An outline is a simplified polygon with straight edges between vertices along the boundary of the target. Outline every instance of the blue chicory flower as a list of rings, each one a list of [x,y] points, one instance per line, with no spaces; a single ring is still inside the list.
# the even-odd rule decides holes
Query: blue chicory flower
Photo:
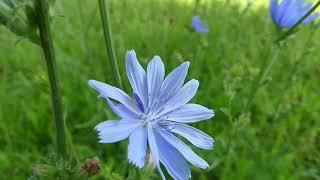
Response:
[[[100,143],[112,143],[129,138],[128,153],[129,161],[141,169],[145,164],[145,159],[148,145],[162,179],[166,179],[160,167],[160,161],[174,179],[189,179],[191,174],[187,161],[196,166],[203,169],[207,168],[208,164],[189,147],[182,141],[176,137],[173,133],[177,134],[185,138],[197,147],[209,150],[213,148],[214,141],[210,136],[195,128],[184,123],[192,123],[212,118],[214,115],[214,111],[197,104],[187,103],[193,98],[197,91],[199,84],[198,80],[191,80],[184,85],[190,62],[184,62],[165,78],[165,70],[164,65],[159,56],[155,56],[149,63],[146,71],[142,68],[137,59],[135,52],[133,50],[126,53],[126,67],[127,75],[133,90],[133,99],[122,90],[104,83],[93,80],[89,80],[89,85],[100,93],[100,97],[104,98],[115,113],[121,119],[120,121],[112,120],[105,121],[99,124],[95,128],[99,134]]]
[[[199,16],[194,16],[192,19],[192,25],[196,32],[204,33],[208,33],[208,29],[204,23],[200,20]]]
[[[273,20],[277,25],[278,27],[283,28],[289,28],[294,26],[299,20],[301,18],[312,8],[313,3],[309,3],[305,5],[305,0],[283,0],[280,5],[277,0],[270,0],[270,10],[271,16]],[[310,23],[316,19],[319,15],[318,13],[313,13],[313,14],[306,18],[302,23],[302,24],[306,24]]]

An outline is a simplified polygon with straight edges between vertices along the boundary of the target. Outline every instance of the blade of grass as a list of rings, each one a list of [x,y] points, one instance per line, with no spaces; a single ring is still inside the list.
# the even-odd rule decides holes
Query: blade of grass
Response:
[[[104,34],[105,43],[109,59],[110,63],[112,67],[113,75],[114,80],[116,84],[119,88],[123,89],[121,78],[117,61],[113,44],[111,27],[110,20],[110,18],[108,6],[108,2],[104,0],[99,0],[99,5],[101,20],[103,30]]]

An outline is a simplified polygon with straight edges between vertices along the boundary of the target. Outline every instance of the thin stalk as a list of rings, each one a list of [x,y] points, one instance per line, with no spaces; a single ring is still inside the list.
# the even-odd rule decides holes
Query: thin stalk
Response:
[[[288,78],[286,82],[289,82],[285,85],[284,89],[288,89],[294,86],[291,84],[295,83],[295,80],[292,79],[297,75],[297,67],[304,61],[302,60],[308,53],[308,49],[306,48],[304,48],[302,53],[301,53],[300,57],[295,60],[293,66],[288,74]],[[311,33],[310,33],[308,38],[304,44],[304,47],[308,47],[311,44],[314,33],[316,32],[319,27],[320,26],[316,26],[316,27],[312,29]],[[272,119],[279,119],[279,117],[281,116],[280,109],[283,104],[283,98],[279,98],[278,105],[276,109],[276,114],[275,112],[273,116],[274,118]],[[288,114],[286,113],[282,113],[282,115]],[[284,118],[280,118],[281,119],[286,119]]]
[[[267,63],[262,63],[262,65],[260,69],[262,69],[265,71],[262,71],[254,81],[254,83],[251,87],[250,93],[246,107],[247,109],[251,107],[251,104],[256,94],[263,84],[271,71],[272,68],[279,56],[281,49],[281,48],[282,47],[278,46],[269,62]],[[267,68],[264,68],[265,67]]]
[[[195,4],[194,9],[193,11],[195,11],[192,13],[197,14],[197,11],[200,5],[200,1],[202,0],[195,0]]]
[[[48,11],[48,5],[46,0],[36,0],[36,8],[38,24],[41,45],[47,67],[49,81],[50,83],[53,111],[55,122],[56,127],[56,131],[57,151],[58,155],[65,158],[67,154],[66,149],[66,142],[64,124],[60,89],[58,77],[56,70],[56,61],[53,43],[50,27]]]
[[[259,81],[259,85],[262,85],[265,81],[270,72],[270,70],[271,70],[279,55],[280,51],[280,47],[278,47],[274,53],[274,54],[271,60],[267,66],[267,67],[261,76],[260,80]]]
[[[103,30],[104,34],[105,43],[109,59],[110,63],[112,67],[113,75],[114,80],[117,86],[122,89],[123,88],[121,78],[117,61],[113,44],[111,26],[110,21],[110,17],[109,13],[108,4],[109,3],[104,0],[99,0],[99,5],[101,20]]]
[[[284,39],[288,36],[291,35],[298,26],[317,9],[320,4],[320,0],[305,14],[305,15],[298,20],[296,24],[287,31],[279,38],[275,41],[278,42]]]
[[[290,78],[296,75],[297,71],[297,67],[301,65],[300,64],[304,62],[303,59],[308,53],[308,48],[305,47],[309,47],[309,46],[311,43],[313,39],[314,34],[316,33],[319,28],[319,26],[314,24],[313,25],[313,26],[309,35],[309,36],[304,44],[303,52],[301,53],[300,57],[296,60],[295,60],[293,68],[291,68],[291,73],[290,71],[289,76]]]

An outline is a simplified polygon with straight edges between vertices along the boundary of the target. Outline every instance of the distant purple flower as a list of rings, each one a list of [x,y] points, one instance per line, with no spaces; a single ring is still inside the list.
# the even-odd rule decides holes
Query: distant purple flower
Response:
[[[196,32],[204,33],[208,33],[208,29],[206,25],[200,20],[199,16],[194,16],[192,19],[192,25]]]
[[[214,141],[210,136],[184,123],[191,123],[209,119],[214,116],[214,112],[200,105],[188,103],[196,93],[199,85],[198,81],[193,79],[185,84],[184,83],[189,67],[189,62],[183,63],[165,77],[165,70],[164,65],[159,56],[155,56],[148,64],[146,72],[139,63],[134,51],[129,51],[126,55],[126,67],[127,75],[133,90],[133,99],[120,89],[98,81],[90,80],[89,85],[100,93],[100,97],[104,98],[112,109],[121,120],[120,121],[112,120],[105,121],[97,125],[95,128],[99,133],[100,143],[112,143],[129,138],[128,155],[129,161],[141,169],[145,164],[146,153],[148,144],[158,170],[163,180],[165,177],[159,164],[162,163],[172,178],[181,180],[190,179],[191,173],[187,161],[200,168],[205,169],[209,166],[204,160],[192,151],[192,149],[174,135],[174,133],[179,135],[185,138],[197,147],[208,150],[213,148]]]
[[[280,5],[278,1],[279,0],[270,0],[270,10],[271,16],[273,20],[279,27],[284,28],[289,28],[294,26],[298,21],[301,18],[312,8],[313,3],[307,3],[305,6],[305,0],[283,0]],[[318,16],[319,15],[318,13],[314,13],[307,18],[302,22],[302,24],[306,24],[310,23],[315,20]]]

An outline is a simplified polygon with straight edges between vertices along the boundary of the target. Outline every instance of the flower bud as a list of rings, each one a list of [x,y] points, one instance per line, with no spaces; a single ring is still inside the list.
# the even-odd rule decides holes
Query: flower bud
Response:
[[[38,38],[37,35],[37,28],[35,21],[35,17],[34,6],[32,1],[10,0],[5,0],[0,2],[0,24],[4,26],[9,30],[14,33],[18,36],[20,36],[28,38],[35,42],[36,42]]]
[[[89,175],[89,176],[93,176],[98,174],[100,172],[101,168],[99,159],[96,157],[92,159],[87,159],[85,162],[81,167],[80,171],[83,173],[85,173]]]

